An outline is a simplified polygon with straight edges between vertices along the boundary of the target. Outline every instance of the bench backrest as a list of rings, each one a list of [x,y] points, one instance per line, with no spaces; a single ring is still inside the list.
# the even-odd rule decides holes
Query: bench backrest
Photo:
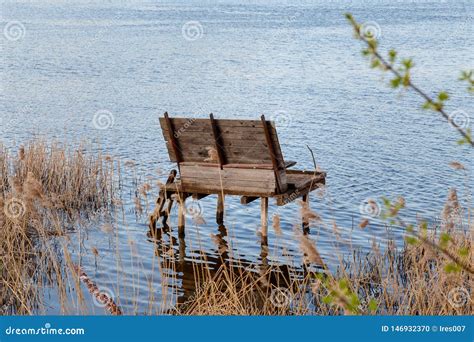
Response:
[[[228,193],[250,193],[260,194],[264,193],[269,195],[286,191],[286,176],[283,157],[274,124],[263,117],[259,120],[243,120],[215,119],[211,114],[209,119],[178,118],[170,118],[167,113],[159,119],[171,161],[177,162],[180,172],[181,183],[186,188],[196,189],[207,188],[212,191],[222,189]]]

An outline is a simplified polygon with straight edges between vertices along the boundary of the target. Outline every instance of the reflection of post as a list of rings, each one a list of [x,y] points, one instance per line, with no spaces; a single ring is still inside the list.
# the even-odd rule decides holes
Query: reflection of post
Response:
[[[223,193],[219,193],[218,196],[217,208],[216,217],[216,223],[219,225],[223,225],[224,221],[224,195]]]
[[[267,237],[268,229],[268,197],[261,197],[261,233],[262,237]]]
[[[260,254],[262,262],[262,265],[267,265],[268,263],[268,237],[262,235],[261,238],[261,252]]]
[[[178,214],[178,235],[180,238],[184,238],[185,236],[185,206],[184,199],[180,199],[179,201]]]
[[[308,218],[307,214],[303,214],[302,217],[302,222],[303,234],[306,235],[310,233],[309,219]],[[308,211],[309,211],[309,193],[303,195],[303,199],[302,197],[304,209],[303,212]]]
[[[225,226],[223,225],[219,225],[218,229],[220,233],[215,236],[218,238],[218,251],[223,261],[225,261],[228,257],[228,247],[227,240],[226,242],[225,238],[227,235],[227,230]]]
[[[184,237],[180,237],[179,240],[179,263],[183,265],[185,261],[186,253],[186,245]]]

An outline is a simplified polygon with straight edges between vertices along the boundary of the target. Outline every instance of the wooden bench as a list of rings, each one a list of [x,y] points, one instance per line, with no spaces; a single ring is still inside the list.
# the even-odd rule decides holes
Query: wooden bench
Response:
[[[261,120],[241,120],[215,119],[211,113],[210,119],[170,118],[166,112],[160,119],[160,123],[171,161],[176,162],[178,170],[171,171],[165,185],[160,191],[155,210],[150,217],[150,228],[156,228],[156,222],[162,216],[165,224],[174,201],[178,201],[178,228],[180,236],[184,236],[185,214],[184,200],[190,196],[198,200],[212,194],[218,195],[216,222],[223,225],[225,195],[241,195],[241,204],[247,204],[260,198],[261,202],[261,230],[263,238],[267,236],[268,214],[268,198],[276,198],[276,205],[285,205],[300,197],[308,204],[308,194],[325,183],[325,172],[290,170],[289,167],[294,166],[296,162],[284,161],[274,123],[261,116]],[[303,227],[306,232],[309,226],[308,222],[303,222]],[[168,201],[167,209],[163,211],[166,201]]]

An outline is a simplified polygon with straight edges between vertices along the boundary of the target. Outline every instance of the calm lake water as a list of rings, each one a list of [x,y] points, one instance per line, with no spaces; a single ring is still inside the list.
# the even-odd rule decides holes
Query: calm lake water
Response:
[[[141,179],[146,182],[148,176],[164,179],[171,167],[157,118],[166,111],[172,116],[205,117],[212,112],[218,118],[256,119],[262,114],[275,120],[285,159],[298,161],[299,168],[311,168],[313,163],[306,144],[314,150],[318,165],[328,173],[325,196],[311,196],[311,207],[323,217],[324,224],[313,225],[311,233],[323,258],[331,265],[337,264],[335,254],[370,249],[374,239],[383,244],[389,237],[402,244],[402,232],[396,228],[389,229],[376,217],[364,231],[356,227],[365,215],[360,208],[368,198],[405,196],[409,220],[424,218],[435,221],[441,210],[449,188],[455,186],[465,207],[470,196],[464,176],[449,167],[449,162],[456,160],[472,168],[472,149],[455,145],[459,138],[454,129],[435,114],[421,110],[422,99],[409,93],[394,91],[387,86],[388,78],[369,68],[343,14],[349,10],[360,21],[376,28],[383,49],[396,48],[401,55],[415,59],[414,80],[431,93],[446,89],[452,96],[447,108],[448,112],[459,111],[470,127],[474,119],[472,99],[458,78],[460,71],[473,68],[474,6],[473,1],[309,1],[290,6],[284,2],[245,1],[243,5],[232,1],[202,2],[73,1],[1,2],[0,115],[0,140],[14,150],[36,135],[73,142],[87,139],[98,144],[110,154],[135,163]],[[84,268],[96,282],[118,293],[127,313],[145,313],[152,283],[156,298],[162,295],[159,276],[151,279],[153,263],[157,263],[154,244],[148,240],[146,215],[138,218],[134,212],[132,183],[124,187],[125,216],[114,224],[118,239],[99,230],[100,224],[89,226],[81,248]],[[226,199],[226,225],[229,235],[235,236],[233,253],[256,265],[260,259],[260,243],[256,232],[260,222],[258,201],[245,207],[235,197]],[[209,234],[220,234],[215,221],[215,200],[212,196],[200,201],[205,222],[197,227],[189,218],[186,240],[188,261],[201,250],[212,260],[218,260],[218,252]],[[270,261],[285,263],[289,255],[300,255],[292,227],[299,221],[298,204],[291,204],[279,209],[284,235],[273,249],[277,237],[270,228]],[[133,293],[116,289],[116,249],[123,259],[120,271],[137,289]],[[98,111],[111,115],[114,124],[102,130],[94,126],[94,116]],[[180,270],[179,292],[189,291],[188,268]],[[49,314],[58,312],[55,294],[52,290],[46,300]],[[341,237],[336,243],[331,221],[337,222]],[[100,252],[97,262],[90,252],[93,246]],[[278,208],[271,204],[270,218]],[[79,248],[71,252],[79,259]],[[176,223],[175,211],[170,223]]]

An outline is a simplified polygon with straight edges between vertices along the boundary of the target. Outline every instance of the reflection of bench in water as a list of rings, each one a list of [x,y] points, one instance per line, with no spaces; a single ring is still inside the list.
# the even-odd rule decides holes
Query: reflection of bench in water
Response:
[[[273,122],[265,120],[263,115],[260,120],[216,120],[211,113],[210,119],[198,119],[170,118],[166,112],[164,117],[159,119],[171,160],[177,163],[179,174],[173,169],[165,186],[160,192],[155,210],[150,219],[150,227],[154,228],[158,219],[169,215],[174,200],[177,200],[179,206],[178,221],[179,234],[184,236],[185,214],[184,200],[190,196],[198,200],[212,194],[216,194],[218,199],[216,219],[219,224],[223,222],[225,195],[241,195],[241,204],[247,204],[259,198],[261,202],[261,222],[262,236],[267,237],[268,205],[268,198],[275,198],[277,205],[284,205],[300,197],[308,205],[308,194],[325,183],[325,173],[316,171],[288,170],[297,163],[284,160]],[[308,227],[308,222],[303,222],[304,227]],[[166,200],[168,209],[164,210]]]
[[[149,241],[155,244],[155,254],[160,258],[160,267],[171,279],[162,282],[176,292],[177,298],[171,313],[185,309],[200,292],[206,291],[208,284],[219,284],[219,279],[233,279],[237,288],[252,288],[252,292],[259,301],[260,305],[264,305],[270,293],[275,290],[305,285],[303,280],[306,272],[315,272],[315,268],[307,268],[305,264],[300,267],[271,262],[268,258],[268,249],[262,248],[259,259],[254,261],[239,257],[235,250],[230,250],[227,241],[227,228],[223,225],[219,225],[218,234],[215,235],[216,248],[215,252],[201,250],[187,250],[184,237],[175,238],[171,233],[170,227],[166,223],[161,229],[151,229],[148,233]],[[220,290],[225,292],[225,287]]]

